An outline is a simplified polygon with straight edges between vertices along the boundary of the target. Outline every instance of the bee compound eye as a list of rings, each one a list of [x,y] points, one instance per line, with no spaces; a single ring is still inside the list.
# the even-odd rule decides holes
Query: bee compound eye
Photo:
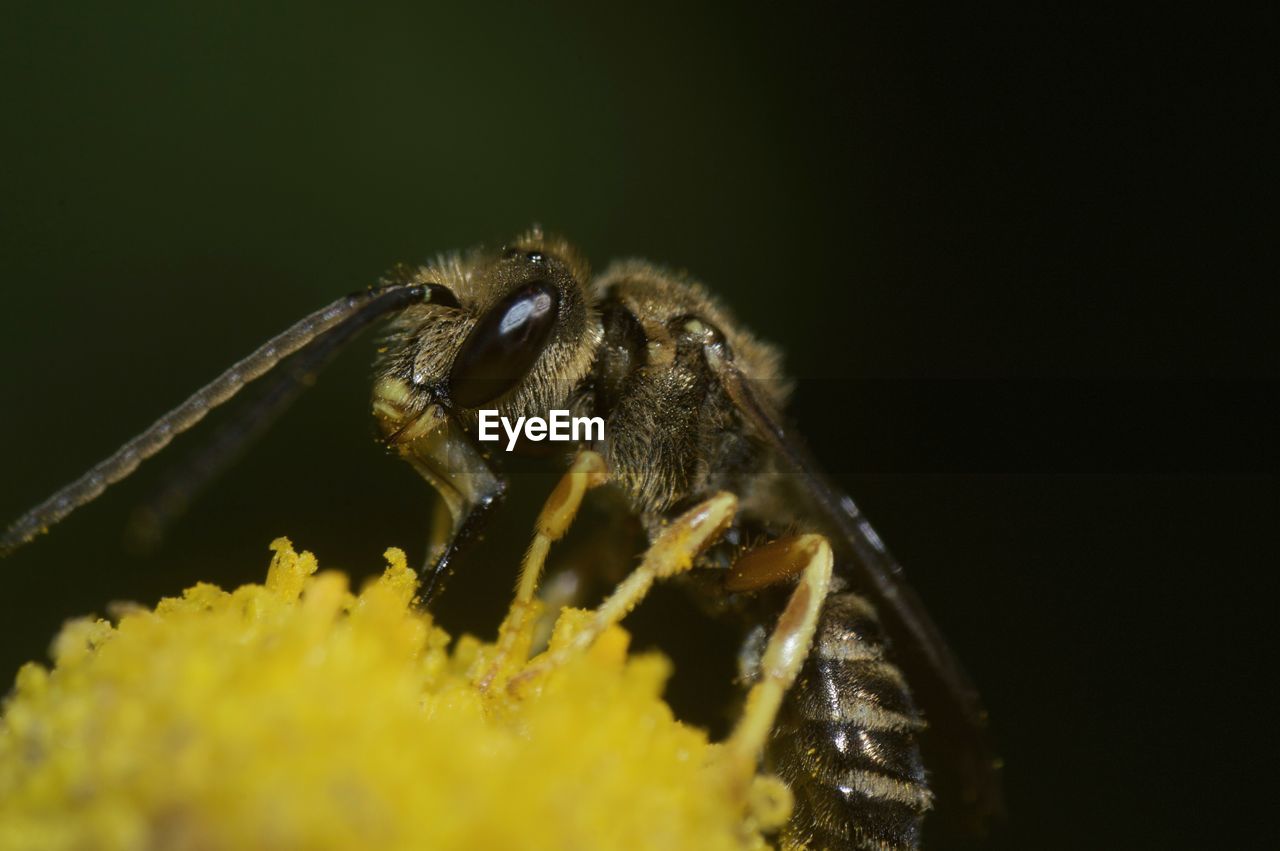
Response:
[[[483,315],[464,341],[455,358],[449,374],[449,393],[454,405],[465,408],[476,408],[501,396],[513,388],[525,377],[547,345],[555,325],[559,302],[558,291],[547,280],[536,280],[524,285],[503,299]]]

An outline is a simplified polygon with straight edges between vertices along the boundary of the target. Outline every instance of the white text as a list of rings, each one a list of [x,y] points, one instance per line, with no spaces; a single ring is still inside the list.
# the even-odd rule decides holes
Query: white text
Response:
[[[542,440],[583,442],[604,440],[604,420],[600,417],[571,417],[568,410],[550,409],[548,418],[519,416],[514,423],[505,416],[500,417],[496,409],[480,409],[478,423],[478,439],[483,442],[494,442],[503,439],[498,431],[499,423],[507,438],[506,451],[512,452],[522,432],[526,439],[537,442]]]

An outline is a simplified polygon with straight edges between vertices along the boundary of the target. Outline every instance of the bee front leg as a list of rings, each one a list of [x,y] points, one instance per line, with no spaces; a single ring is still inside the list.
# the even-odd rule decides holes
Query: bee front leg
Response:
[[[374,411],[386,434],[386,440],[441,497],[432,519],[425,562],[423,600],[428,603],[440,592],[452,569],[454,556],[480,529],[488,514],[505,492],[505,483],[497,476],[469,436],[439,405],[430,405],[416,413],[405,413],[403,406],[407,393],[398,386],[404,383],[387,379],[375,389]]]
[[[503,671],[520,667],[527,660],[541,604],[535,598],[551,544],[564,536],[575,518],[587,491],[607,481],[607,469],[603,458],[596,452],[584,449],[578,453],[572,465],[548,497],[537,519],[534,537],[524,557],[515,598],[501,627],[494,657],[477,683],[479,688],[487,690]]]
[[[563,537],[579,511],[583,498],[588,490],[606,483],[608,475],[604,459],[595,451],[584,449],[578,453],[572,465],[546,500],[536,522],[534,538],[524,558],[515,601],[517,605],[533,602],[544,567],[550,544]]]
[[[761,659],[759,679],[747,695],[744,712],[726,743],[728,757],[745,778],[752,776],[774,725],[782,700],[793,684],[808,655],[830,585],[834,555],[827,540],[821,535],[809,534],[774,541],[747,553],[731,568],[725,584],[729,591],[751,591],[799,575],[799,580],[769,639]]]
[[[633,514],[619,489],[602,496],[591,508],[591,521],[567,548],[558,549],[538,585],[537,596],[540,606],[530,645],[531,653],[547,646],[561,611],[566,607],[582,608],[614,588],[633,570],[645,548],[645,531],[640,519]],[[583,514],[579,513],[574,526],[581,526]]]
[[[724,532],[736,515],[738,500],[732,493],[722,492],[699,504],[672,522],[647,550],[640,564],[595,611],[586,624],[567,644],[526,668],[511,680],[509,686],[515,689],[525,682],[563,664],[575,655],[587,649],[610,627],[617,624],[642,601],[655,582],[684,572],[691,568],[696,558]]]

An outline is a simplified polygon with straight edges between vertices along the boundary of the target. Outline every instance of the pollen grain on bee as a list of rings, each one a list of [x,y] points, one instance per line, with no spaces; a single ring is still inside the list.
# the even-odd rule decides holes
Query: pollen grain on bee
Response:
[[[546,418],[518,416],[514,422],[494,409],[481,409],[478,413],[478,439],[482,442],[497,442],[504,439],[499,432],[499,424],[506,437],[506,451],[513,451],[522,435],[527,440],[537,442],[544,440],[582,442],[600,441],[604,439],[604,421],[602,417],[573,417],[567,409],[550,409]]]

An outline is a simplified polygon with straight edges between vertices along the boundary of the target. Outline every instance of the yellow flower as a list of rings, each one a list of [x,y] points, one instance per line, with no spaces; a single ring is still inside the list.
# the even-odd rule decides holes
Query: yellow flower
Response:
[[[353,596],[342,573],[318,572],[315,558],[278,539],[265,585],[249,585],[230,592],[202,583],[152,609],[132,609],[115,624],[89,618],[68,624],[53,644],[54,668],[25,665],[0,719],[0,848],[5,849],[551,849],[734,849],[766,847],[762,831],[784,823],[790,800],[780,781],[759,776],[744,790],[703,732],[680,724],[660,697],[670,664],[658,655],[628,656],[626,634],[617,628],[567,663],[520,689],[478,684],[494,647],[464,636],[451,651],[449,637],[413,604],[418,579],[399,550],[388,550],[386,573]],[[553,647],[564,647],[582,616],[566,609],[555,629]]]

